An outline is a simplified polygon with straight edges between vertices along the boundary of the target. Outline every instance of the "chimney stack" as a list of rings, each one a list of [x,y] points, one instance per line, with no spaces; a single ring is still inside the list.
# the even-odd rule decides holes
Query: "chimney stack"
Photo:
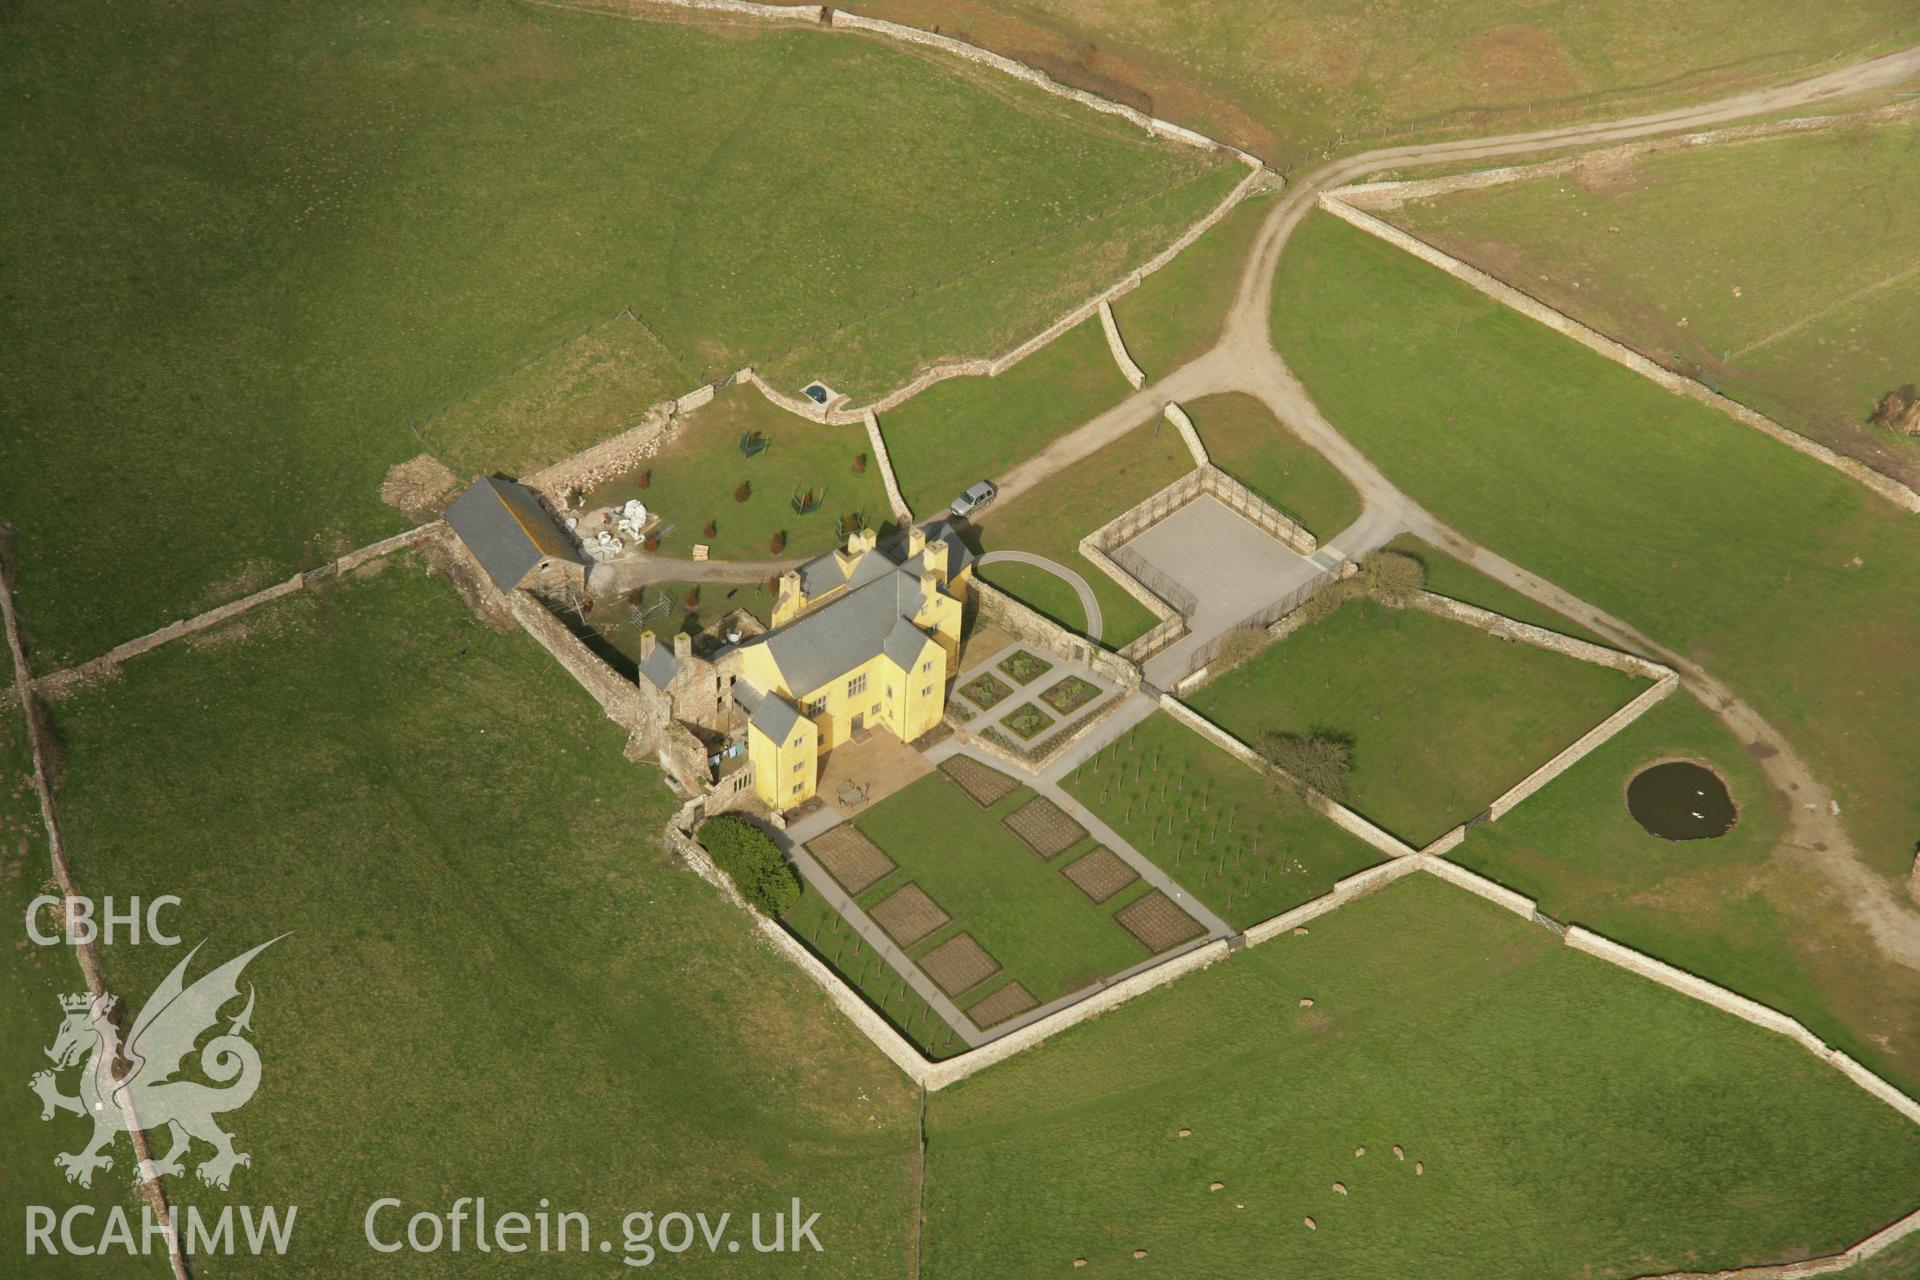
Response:
[[[673,644],[674,655],[677,661],[684,663],[692,657],[692,636],[684,630],[674,635]]]
[[[656,635],[650,630],[643,630],[640,636],[640,658],[643,662],[652,656],[656,646]]]
[[[924,551],[926,544],[926,536],[924,528],[914,524],[907,530],[906,547],[907,558],[911,559],[918,556]]]

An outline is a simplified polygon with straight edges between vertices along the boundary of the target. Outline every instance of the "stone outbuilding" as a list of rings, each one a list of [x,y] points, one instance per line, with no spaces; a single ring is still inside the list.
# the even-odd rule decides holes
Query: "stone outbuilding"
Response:
[[[516,482],[484,476],[467,489],[448,509],[445,519],[497,587],[509,592],[534,580],[548,580],[577,589],[584,587],[585,561],[571,536],[561,527],[532,490]]]

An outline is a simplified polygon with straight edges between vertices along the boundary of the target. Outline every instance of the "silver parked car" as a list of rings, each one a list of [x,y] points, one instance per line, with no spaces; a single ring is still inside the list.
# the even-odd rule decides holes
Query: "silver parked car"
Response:
[[[997,495],[997,488],[992,482],[983,480],[967,488],[960,497],[951,504],[950,511],[955,518],[968,517],[991,503]]]

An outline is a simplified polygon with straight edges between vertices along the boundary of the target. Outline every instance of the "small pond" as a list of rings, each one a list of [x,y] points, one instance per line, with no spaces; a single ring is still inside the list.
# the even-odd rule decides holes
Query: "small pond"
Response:
[[[1671,761],[1650,766],[1633,777],[1626,789],[1626,804],[1633,817],[1652,834],[1672,841],[1720,837],[1733,827],[1738,813],[1724,782],[1713,769],[1688,761]]]

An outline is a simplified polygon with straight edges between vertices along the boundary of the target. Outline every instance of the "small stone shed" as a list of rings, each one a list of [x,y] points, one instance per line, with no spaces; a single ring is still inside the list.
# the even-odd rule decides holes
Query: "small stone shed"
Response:
[[[531,489],[515,482],[484,476],[467,489],[446,512],[446,520],[498,588],[509,592],[538,577],[555,579],[578,588],[584,585],[585,561],[570,535],[560,526]]]

